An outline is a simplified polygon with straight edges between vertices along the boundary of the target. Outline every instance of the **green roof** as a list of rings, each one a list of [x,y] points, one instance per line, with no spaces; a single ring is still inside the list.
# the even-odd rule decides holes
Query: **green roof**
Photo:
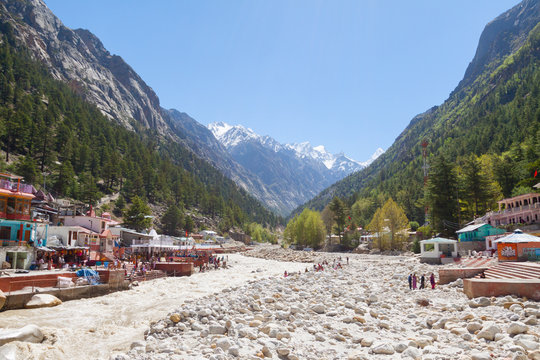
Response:
[[[450,244],[457,243],[457,240],[448,239],[444,238],[436,237],[438,238],[427,239],[429,240],[423,240],[419,242],[421,243],[428,244],[437,243]]]

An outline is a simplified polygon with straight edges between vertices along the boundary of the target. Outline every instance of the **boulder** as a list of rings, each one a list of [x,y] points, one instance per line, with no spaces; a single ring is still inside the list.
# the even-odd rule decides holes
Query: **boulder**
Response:
[[[0,359],[7,360],[17,360],[17,346],[13,344],[7,344],[0,347]]]
[[[311,307],[311,310],[319,314],[322,314],[326,312],[326,307],[322,304],[316,304]]]
[[[468,324],[466,328],[471,333],[475,333],[475,332],[480,330],[483,327],[481,323],[476,322],[472,322]]]
[[[489,353],[487,352],[472,352],[471,355],[471,360],[490,360],[492,359]]]
[[[221,335],[226,333],[227,329],[223,326],[219,325],[210,325],[208,330],[209,332],[209,334],[217,335]]]
[[[427,336],[421,336],[417,338],[416,337],[415,341],[418,347],[423,348],[424,348],[427,346],[432,344],[433,340],[431,337]]]
[[[527,332],[528,330],[528,326],[523,323],[519,322],[514,322],[510,324],[507,329],[507,333],[511,335],[515,335]]]
[[[394,350],[399,353],[401,353],[405,351],[408,347],[407,344],[403,343],[398,343],[394,345]]]
[[[176,323],[180,322],[181,318],[179,314],[175,313],[171,315],[169,319],[174,323],[176,324]]]
[[[25,304],[25,308],[29,309],[36,308],[49,307],[53,307],[62,304],[62,301],[53,295],[47,294],[36,294]]]
[[[367,337],[366,338],[362,338],[361,342],[361,346],[366,347],[371,347],[375,339]]]
[[[391,355],[395,353],[394,347],[390,344],[386,343],[379,343],[381,344],[376,344],[371,348],[371,352],[373,352],[375,354],[380,354]]]
[[[0,346],[13,341],[29,342],[34,343],[39,343],[43,341],[44,336],[40,329],[35,325],[31,324],[19,329],[4,329],[0,331]]]
[[[285,357],[289,355],[290,351],[288,348],[283,347],[279,347],[277,350],[277,352],[280,356],[284,356]]]
[[[485,297],[480,297],[469,301],[469,306],[472,308],[483,307],[490,306],[491,304],[491,300]]]
[[[216,346],[219,348],[223,349],[223,351],[228,351],[232,344],[227,338],[221,338],[223,339],[218,339],[216,342]]]
[[[239,347],[237,346],[233,346],[229,348],[228,353],[231,355],[236,357],[239,356]]]
[[[495,339],[495,335],[501,332],[501,329],[494,323],[490,322],[485,324],[482,329],[477,335],[477,338],[482,339],[482,338],[487,340],[492,341]]]
[[[411,358],[416,360],[420,360],[422,358],[422,354],[420,350],[416,348],[412,347],[408,347],[402,354],[402,357],[405,358]]]

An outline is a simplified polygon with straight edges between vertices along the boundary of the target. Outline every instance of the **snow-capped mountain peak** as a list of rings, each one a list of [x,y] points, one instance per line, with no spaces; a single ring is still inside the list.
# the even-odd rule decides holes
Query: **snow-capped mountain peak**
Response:
[[[229,150],[243,143],[250,141],[255,141],[276,153],[283,151],[291,151],[296,158],[304,161],[311,160],[323,164],[331,173],[340,174],[344,176],[356,171],[360,170],[367,166],[385,151],[380,148],[373,154],[371,158],[364,162],[354,160],[342,153],[334,154],[327,151],[323,145],[313,146],[308,142],[295,143],[282,145],[270,136],[261,136],[257,134],[252,130],[241,125],[231,125],[221,122],[217,122],[208,125],[209,128],[219,142],[220,142]]]
[[[252,129],[245,127],[241,125],[235,125],[233,126],[223,122],[216,122],[208,125],[208,129],[212,132],[218,141],[223,144],[226,148],[233,147],[243,142],[254,140],[260,141],[262,137],[254,132]]]
[[[379,147],[367,161],[359,163],[364,167],[366,167],[369,165],[385,152],[383,149]]]

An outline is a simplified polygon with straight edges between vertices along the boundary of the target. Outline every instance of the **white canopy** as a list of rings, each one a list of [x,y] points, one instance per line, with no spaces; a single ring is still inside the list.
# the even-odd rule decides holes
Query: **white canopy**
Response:
[[[534,236],[529,234],[523,233],[523,231],[519,229],[516,229],[512,234],[499,238],[498,239],[493,241],[493,243],[521,243],[536,242],[540,242],[540,237]]]

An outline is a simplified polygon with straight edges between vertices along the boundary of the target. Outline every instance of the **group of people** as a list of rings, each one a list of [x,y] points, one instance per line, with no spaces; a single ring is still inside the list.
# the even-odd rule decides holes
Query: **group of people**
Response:
[[[322,271],[324,271],[325,266],[330,268],[330,264],[327,260],[323,260],[321,263],[313,264],[313,271],[317,272]],[[343,268],[341,262],[343,260],[340,255],[340,257],[338,258],[333,260],[333,262],[331,266],[334,270],[341,269]],[[287,277],[291,274],[286,271],[284,273],[284,277]],[[346,257],[346,262],[348,266],[349,263],[349,257]],[[309,268],[307,266],[305,269],[305,273],[309,272]],[[300,271],[299,274],[301,273]]]
[[[210,255],[208,259],[208,262],[202,263],[204,264],[199,265],[199,272],[203,272],[208,270],[212,267],[217,270],[219,267],[225,268],[227,267],[228,255],[226,256],[221,256],[221,257]]]
[[[408,279],[409,289],[411,290],[422,289],[426,288],[426,277],[423,273],[419,279],[416,274],[412,273],[413,274],[409,274]],[[435,277],[433,273],[429,276],[429,278],[430,284],[432,289],[434,289],[436,284]]]

